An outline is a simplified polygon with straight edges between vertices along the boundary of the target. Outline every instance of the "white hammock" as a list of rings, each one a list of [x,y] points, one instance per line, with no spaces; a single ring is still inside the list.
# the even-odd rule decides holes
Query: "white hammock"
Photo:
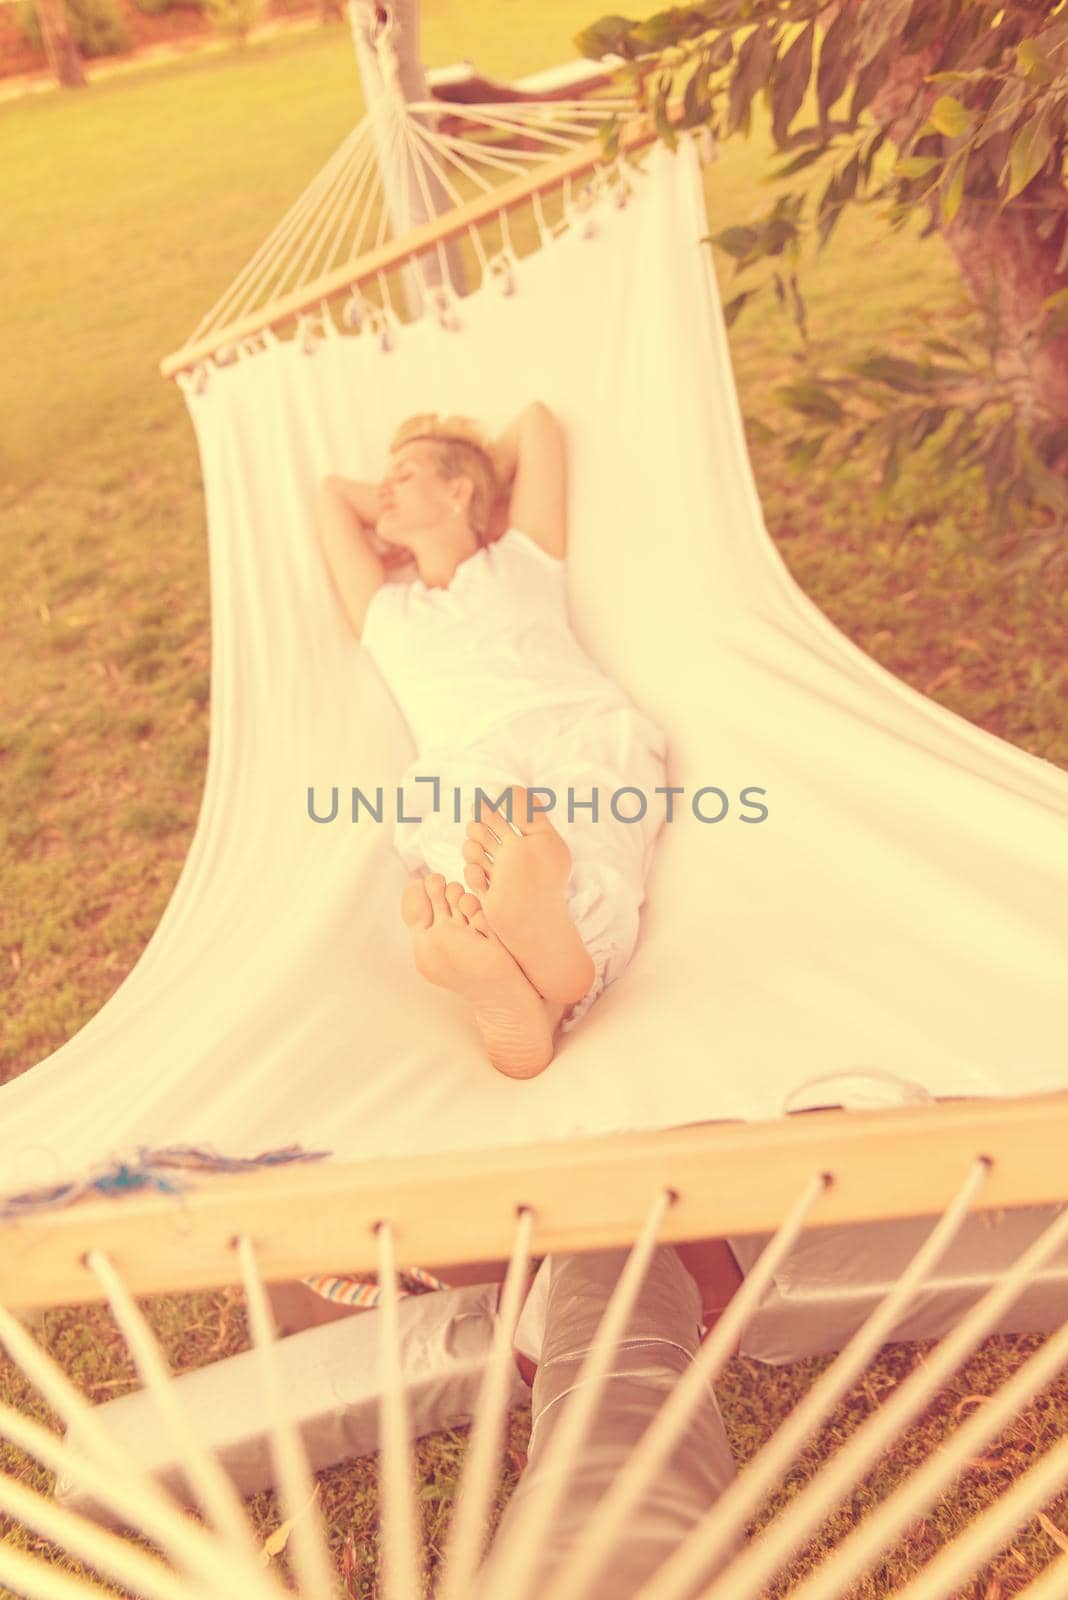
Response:
[[[275,1257],[301,1269],[339,1267],[337,1217],[308,1234],[310,1195],[339,1163],[417,1157],[433,1177],[452,1152],[457,1186],[487,1147],[515,1149],[518,1170],[536,1144],[565,1202],[582,1169],[574,1138],[763,1120],[807,1107],[912,1108],[942,1097],[1039,1096],[1067,1085],[1064,907],[1068,880],[1068,776],[924,698],[862,653],[798,590],[765,529],[748,459],[711,260],[697,153],[687,138],[674,156],[661,146],[566,204],[558,232],[539,213],[541,249],[486,258],[484,286],[407,325],[389,306],[390,284],[358,238],[338,248],[372,263],[343,335],[323,305],[351,272],[335,254],[298,264],[293,279],[250,276],[178,357],[203,461],[210,533],[213,631],[212,732],[204,799],[190,855],[157,930],[125,983],[77,1036],[1,1091],[0,1198],[84,1181],[106,1162],[157,1175],[150,1154],[191,1144],[223,1163],[274,1151],[332,1158],[299,1174],[307,1200]],[[405,877],[382,826],[311,823],[306,790],[390,789],[413,751],[397,710],[336,604],[312,528],[314,489],[325,472],[375,477],[397,420],[419,409],[469,413],[497,428],[534,396],[562,418],[569,441],[570,601],[579,640],[667,732],[680,813],[661,835],[635,960],[535,1081],[515,1082],[492,1072],[464,1007],[415,973],[397,906]],[[733,1212],[724,1176],[721,1232],[769,1227],[771,1204],[793,1192],[780,1228],[694,1365],[686,1392],[715,1375],[825,1187],[792,1188],[802,1157],[766,1169],[767,1204],[750,1196]],[[194,1574],[176,1589],[128,1566],[118,1578],[146,1594],[278,1593],[238,1544],[238,1510],[202,1461],[203,1486],[233,1547],[176,1532],[145,1487],[140,1511]],[[400,1374],[387,1354],[384,1453],[390,1595],[416,1594]],[[685,1166],[641,1165],[635,1140],[629,1205],[647,1219],[590,1370],[602,1372],[670,1205],[663,1174],[685,1195]],[[940,1231],[863,1333],[850,1359],[868,1359],[974,1204],[989,1203],[984,1166],[967,1159],[940,1191],[954,1198]],[[495,1350],[484,1440],[492,1440],[531,1238],[531,1212],[521,1216]],[[1062,1243],[1062,1218],[946,1349],[958,1361]],[[798,1510],[726,1580],[733,1600],[758,1593],[764,1570],[797,1545]],[[390,1218],[374,1234],[387,1336],[396,1323],[393,1192],[348,1216]],[[304,1593],[327,1593],[325,1557],[311,1514],[297,1520],[296,1565]],[[1063,1198],[1054,1152],[1045,1146],[1016,1178],[1010,1201]],[[0,1263],[0,1300],[28,1304],[48,1297],[32,1273],[33,1225],[16,1272]],[[29,1572],[30,1557],[3,1549],[0,1579],[36,1595],[82,1592]],[[283,1429],[278,1473],[293,1515],[309,1497],[299,1451]],[[358,139],[344,157],[344,199],[324,180],[322,217],[357,208]],[[259,1339],[268,1331],[248,1222],[237,1245]],[[104,1251],[86,1261],[133,1334],[138,1323]],[[449,1222],[420,1205],[404,1235],[423,1260]],[[856,1181],[839,1217],[906,1214]],[[1041,1504],[1064,1469],[1062,1447],[1038,1466],[1027,1505]],[[31,1374],[56,1384],[6,1315],[0,1333]],[[641,1592],[644,1600],[687,1594],[684,1547],[674,1570]],[[30,1424],[5,1415],[4,1430],[48,1459],[55,1449]],[[857,1480],[860,1447],[836,1457],[827,1495]],[[770,813],[759,826],[738,821],[738,795],[752,785]],[[885,1410],[862,1446],[876,1454],[908,1409]],[[959,1558],[969,1572],[1002,1525],[996,1513]],[[517,1572],[536,1547],[541,1506],[510,1551]],[[560,1461],[581,1436],[597,1385],[573,1411]],[[7,1486],[7,1505],[40,1528],[47,1514]],[[80,1208],[47,1218],[72,1252]],[[471,1495],[488,1494],[495,1458],[484,1444]],[[294,342],[269,331],[287,310],[306,317]],[[952,1575],[908,1587],[908,1598],[954,1592]],[[513,106],[485,109],[485,123],[538,120]],[[580,1196],[582,1238],[595,1243],[589,1212],[609,1194]],[[804,1598],[840,1593],[841,1567],[830,1569]],[[914,1173],[912,1211],[924,1211],[930,1174]],[[486,1250],[478,1224],[454,1259]],[[368,1265],[367,1238],[352,1239],[353,1264]],[[747,1495],[782,1468],[746,1474]],[[308,238],[310,211],[298,212],[291,237]],[[914,1405],[953,1367],[937,1366]],[[152,1263],[128,1262],[143,1289]],[[135,1494],[114,1463],[114,1492]],[[607,1521],[589,1549],[609,1548]],[[281,1227],[263,1201],[263,1231]],[[658,1440],[640,1458],[654,1472]],[[209,356],[222,340],[236,361]]]
[[[1068,775],[967,722],[899,681],[841,634],[792,581],[764,527],[745,445],[711,265],[698,161],[688,141],[675,156],[657,144],[623,208],[602,193],[583,221],[512,265],[515,293],[502,294],[495,280],[457,304],[464,328],[393,321],[394,345],[330,332],[313,349],[269,335],[260,353],[217,369],[189,402],[204,467],[211,544],[212,730],[204,799],[189,857],[157,929],[127,980],[77,1035],[2,1091],[5,1144],[0,1194],[82,1176],[95,1161],[183,1143],[244,1157],[291,1144],[351,1161],[778,1115],[810,1105],[906,1105],[935,1098],[1035,1094],[1067,1084],[1064,910],[1068,888]],[[682,791],[651,868],[641,939],[631,966],[564,1043],[551,1070],[522,1083],[489,1070],[463,1003],[418,977],[398,907],[406,872],[390,850],[388,826],[349,821],[349,788],[391,797],[413,747],[392,699],[337,605],[313,530],[313,493],[328,470],[370,479],[381,466],[394,422],[418,408],[468,412],[500,427],[528,396],[543,396],[563,421],[569,442],[571,611],[581,642],[670,736],[669,780]],[[325,816],[334,785],[342,798],[333,824],[309,820],[308,788]]]

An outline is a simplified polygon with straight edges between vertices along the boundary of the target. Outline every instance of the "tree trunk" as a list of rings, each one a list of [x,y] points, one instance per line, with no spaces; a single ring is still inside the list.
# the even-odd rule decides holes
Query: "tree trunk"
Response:
[[[81,87],[86,85],[86,79],[81,58],[71,36],[64,7],[63,0],[36,0],[42,36],[49,63],[60,87]]]
[[[999,214],[989,198],[965,200],[950,225],[941,225],[937,190],[931,203],[933,219],[977,304],[992,308],[991,277],[996,281],[998,298],[998,334],[994,367],[1024,418],[1057,426],[1068,423],[1068,331],[1032,351],[1026,334],[1044,299],[1065,285],[1064,271],[1058,269],[1068,233],[1068,213],[1063,213],[1045,239],[1039,236],[1038,227],[1048,212],[1026,208],[1050,179],[1039,173],[1021,194],[1022,205],[1012,201]],[[941,61],[944,41],[938,38],[916,55],[900,54],[891,73],[869,105],[870,114],[899,148],[927,119],[931,107],[945,86],[923,83],[924,76],[954,64]]]
[[[999,300],[999,334],[995,366],[1025,418],[1061,427],[1068,422],[1068,330],[1036,350],[1029,347],[1028,326],[1038,314],[1043,300],[1065,285],[1064,274],[1055,270],[1063,249],[1068,225],[1063,218],[1047,239],[1040,238],[1035,228],[1042,213],[1009,207],[984,227],[978,207],[965,205],[943,234],[975,299],[986,305],[991,299],[991,274],[996,281]]]

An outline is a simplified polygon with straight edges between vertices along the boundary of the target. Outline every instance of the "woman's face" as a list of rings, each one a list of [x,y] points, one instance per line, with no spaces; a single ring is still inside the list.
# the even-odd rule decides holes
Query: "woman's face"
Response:
[[[433,447],[428,441],[415,441],[399,447],[391,456],[388,468],[378,488],[378,534],[391,541],[408,544],[407,535],[433,533],[457,520],[453,509],[457,498],[456,488],[441,476]]]

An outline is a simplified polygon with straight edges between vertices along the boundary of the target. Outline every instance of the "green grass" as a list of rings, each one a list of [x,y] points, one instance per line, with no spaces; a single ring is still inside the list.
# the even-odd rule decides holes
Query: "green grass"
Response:
[[[45,95],[0,107],[0,195],[7,290],[0,298],[0,509],[7,580],[0,601],[0,771],[6,796],[0,891],[0,963],[6,1011],[0,1081],[32,1066],[86,1024],[134,965],[164,910],[190,845],[202,791],[208,737],[209,633],[207,546],[193,433],[178,391],[158,378],[158,360],[179,345],[351,126],[360,110],[348,33],[337,27],[100,82],[83,95]],[[987,537],[979,474],[940,479],[929,451],[907,463],[888,513],[874,511],[877,463],[860,455],[844,469],[788,473],[771,444],[750,448],[767,524],[793,575],[843,632],[900,677],[1001,737],[1068,768],[1068,734],[1058,709],[1068,597],[1007,571],[1011,535],[996,548]],[[920,243],[913,228],[891,236],[871,211],[849,214],[804,278],[813,341],[842,360],[908,332],[922,308],[936,320],[961,293],[955,270],[937,238]],[[574,0],[439,3],[424,6],[423,58],[430,67],[470,56],[486,71],[509,79],[571,56],[570,37],[599,12]],[[957,1523],[1026,1466],[1066,1414],[1064,1386],[1035,1402],[854,1595],[875,1600],[916,1571]],[[997,1386],[1035,1341],[987,1340],[961,1376],[855,1492],[857,1514],[938,1444],[958,1405]],[[740,1462],[751,1456],[824,1367],[820,1360],[772,1370],[738,1359],[719,1385],[728,1429]],[[243,1308],[232,1292],[153,1298],[145,1302],[173,1363],[182,1370],[246,1347]],[[135,1383],[108,1312],[69,1306],[42,1316],[39,1336],[95,1401]],[[730,331],[742,412],[778,423],[769,391],[794,371],[798,341],[790,318],[769,300]],[[323,1475],[321,1494],[338,1554],[352,1540],[355,1594],[373,1595],[375,1463],[358,1461]],[[751,141],[728,143],[707,178],[713,231],[766,208],[769,143],[761,111]],[[763,1521],[924,1353],[922,1347],[890,1345],[791,1474]],[[967,1600],[1007,1600],[1055,1553],[1052,1539],[1035,1521],[967,1592]],[[421,1442],[420,1465],[434,1492],[422,1505],[427,1531],[440,1543],[466,1439],[462,1429]],[[10,1365],[0,1362],[0,1398],[48,1419],[47,1410]],[[514,1484],[530,1420],[516,1412],[498,1512]],[[50,1477],[2,1444],[0,1465],[47,1489]],[[250,1506],[264,1537],[277,1518],[270,1495]],[[716,260],[724,300],[734,292],[731,263]],[[46,1543],[0,1521],[0,1532],[37,1549]]]

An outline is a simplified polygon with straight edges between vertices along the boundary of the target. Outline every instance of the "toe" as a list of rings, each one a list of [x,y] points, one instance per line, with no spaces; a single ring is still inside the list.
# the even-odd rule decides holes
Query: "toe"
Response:
[[[482,867],[485,861],[486,846],[472,839],[467,839],[461,848],[462,857],[467,862],[477,866]]]
[[[488,828],[500,836],[502,832],[509,832],[508,820],[509,814],[518,823],[520,819],[516,814],[514,803],[510,804],[508,799],[509,789],[491,789],[485,792],[485,797],[478,800],[472,805],[468,831]]]
[[[468,917],[470,926],[491,938],[496,937],[487,920],[480,903],[477,912]]]
[[[422,880],[418,880],[406,886],[401,899],[401,911],[403,919],[409,927],[425,927],[431,924],[433,916],[432,906]]]
[[[465,828],[467,840],[491,848],[493,844],[500,841],[501,831],[507,832],[507,825],[502,822],[498,823],[498,832],[489,823],[470,821]]]
[[[548,820],[544,810],[548,797],[544,795],[531,795],[524,787],[514,786],[511,790],[511,818],[514,823],[523,833],[546,826]]]
[[[458,903],[460,912],[470,921],[479,915],[482,910],[481,902],[475,894],[466,891]]]
[[[481,867],[472,864],[467,866],[464,871],[464,881],[468,884],[469,888],[476,891],[480,894],[485,892],[488,887],[488,877]]]
[[[451,916],[451,908],[445,896],[445,878],[440,874],[431,874],[424,879],[425,890],[433,910],[434,918]]]
[[[513,792],[513,818],[523,833],[560,833],[552,819],[552,812],[557,809],[557,799],[555,791],[541,791],[533,792],[517,787]]]
[[[456,913],[458,905],[465,893],[463,885],[458,882],[450,881],[445,887],[445,897],[452,911]]]

